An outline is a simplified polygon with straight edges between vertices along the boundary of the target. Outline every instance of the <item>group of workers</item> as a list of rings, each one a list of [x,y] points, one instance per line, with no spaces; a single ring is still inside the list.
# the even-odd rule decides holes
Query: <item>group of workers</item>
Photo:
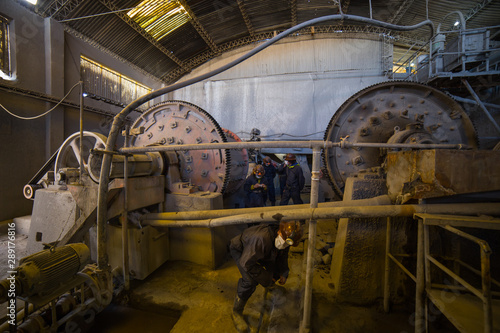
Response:
[[[243,310],[248,300],[259,284],[266,288],[273,288],[276,284],[285,285],[289,274],[288,259],[289,247],[298,245],[303,235],[302,223],[298,221],[280,221],[279,223],[254,225],[244,230],[242,234],[235,237],[230,241],[229,248],[230,253],[235,261],[242,278],[238,280],[236,296],[233,304],[232,319],[238,332],[248,332],[248,325],[243,316]],[[296,156],[290,153],[285,156],[285,162],[279,165],[267,157],[263,158],[263,163],[255,166],[251,175],[247,177],[244,187],[246,194],[246,207],[265,207],[268,198],[272,206],[276,206],[276,199],[274,183],[275,176],[279,174],[280,182],[280,192],[281,196],[280,205],[288,205],[290,199],[296,204],[302,204],[300,193],[304,186],[305,180],[302,169],[296,160]]]
[[[255,166],[251,175],[247,177],[244,186],[244,190],[246,193],[246,198],[245,207],[261,207],[265,206],[268,198],[272,206],[276,206],[276,199],[274,181],[275,177],[278,173],[280,182],[280,192],[281,196],[280,205],[287,205],[291,198],[294,204],[303,204],[300,193],[304,186],[305,180],[301,166],[297,163],[295,155],[288,153],[285,157],[284,163],[278,165],[274,162],[268,156],[263,159],[263,163]]]

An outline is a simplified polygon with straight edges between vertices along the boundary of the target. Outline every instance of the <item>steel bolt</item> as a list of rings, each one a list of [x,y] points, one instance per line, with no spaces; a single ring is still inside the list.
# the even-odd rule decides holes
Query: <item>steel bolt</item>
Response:
[[[208,173],[208,171],[206,170],[202,170],[201,176],[203,177],[207,177]]]
[[[378,117],[370,117],[370,124],[373,125],[379,125],[381,123]]]
[[[370,135],[370,129],[365,127],[361,128],[359,131],[359,135],[362,136],[366,136]]]
[[[196,140],[196,141],[198,144],[202,143],[202,138],[201,137],[197,137]]]
[[[190,126],[187,126],[185,129],[186,132],[188,133],[192,130]]]
[[[206,153],[202,153],[201,158],[204,160],[208,159],[208,154]]]
[[[354,156],[352,163],[357,166],[358,165],[363,164],[363,162],[364,162],[362,157],[360,156],[356,156],[355,158]]]
[[[171,123],[170,127],[173,129],[177,127],[178,125],[178,123],[176,122],[172,122],[174,123]]]
[[[174,143],[175,142],[175,138],[174,137],[170,137],[168,138],[167,139],[168,143]]]
[[[153,136],[153,132],[152,134],[151,132],[147,134],[147,136],[150,140]]]

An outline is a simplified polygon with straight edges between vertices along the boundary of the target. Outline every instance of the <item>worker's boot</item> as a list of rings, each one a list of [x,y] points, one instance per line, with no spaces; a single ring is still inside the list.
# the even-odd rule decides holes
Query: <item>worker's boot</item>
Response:
[[[248,325],[245,320],[243,316],[243,310],[245,306],[247,301],[246,300],[242,300],[238,295],[236,295],[233,307],[232,316],[233,321],[237,331],[240,332],[247,332],[248,330]]]

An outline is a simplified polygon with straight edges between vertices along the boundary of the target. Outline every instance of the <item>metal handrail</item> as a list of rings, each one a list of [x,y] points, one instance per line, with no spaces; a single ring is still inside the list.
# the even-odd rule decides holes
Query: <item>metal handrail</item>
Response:
[[[427,252],[429,245],[428,239],[426,239],[425,243],[426,250],[424,256],[425,260],[431,262],[449,276],[459,283],[482,301],[484,314],[484,332],[493,332],[491,292],[490,257],[491,251],[489,244],[485,241],[448,225],[438,225],[442,228],[471,241],[479,245],[481,252],[481,269],[482,289],[481,291],[474,287],[438,261]],[[426,221],[424,217],[423,222],[425,226],[427,235],[429,225],[426,224]],[[428,284],[431,285],[430,276],[430,272],[428,272]]]

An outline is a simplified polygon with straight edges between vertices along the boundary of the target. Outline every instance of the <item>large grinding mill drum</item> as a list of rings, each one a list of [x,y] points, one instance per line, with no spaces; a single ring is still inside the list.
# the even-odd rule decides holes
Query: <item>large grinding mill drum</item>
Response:
[[[477,139],[473,125],[469,118],[459,104],[439,90],[425,85],[412,82],[395,81],[377,84],[364,89],[349,98],[337,111],[331,119],[325,133],[324,140],[338,142],[345,140],[356,143],[410,143],[463,144],[473,148],[477,147]],[[382,165],[385,157],[385,150],[377,148],[367,148],[345,149],[337,147],[324,150],[323,161],[336,194],[342,197],[346,179],[362,170]]]
[[[222,129],[211,115],[195,105],[182,101],[167,101],[154,106],[142,114],[133,124],[130,131],[132,133],[131,146],[135,147],[208,143],[227,142],[226,137]],[[177,151],[180,173],[182,181],[191,183],[196,186],[202,191],[219,192],[223,193],[226,188],[230,175],[230,156],[228,150],[218,149],[207,149],[205,150],[189,150]]]

